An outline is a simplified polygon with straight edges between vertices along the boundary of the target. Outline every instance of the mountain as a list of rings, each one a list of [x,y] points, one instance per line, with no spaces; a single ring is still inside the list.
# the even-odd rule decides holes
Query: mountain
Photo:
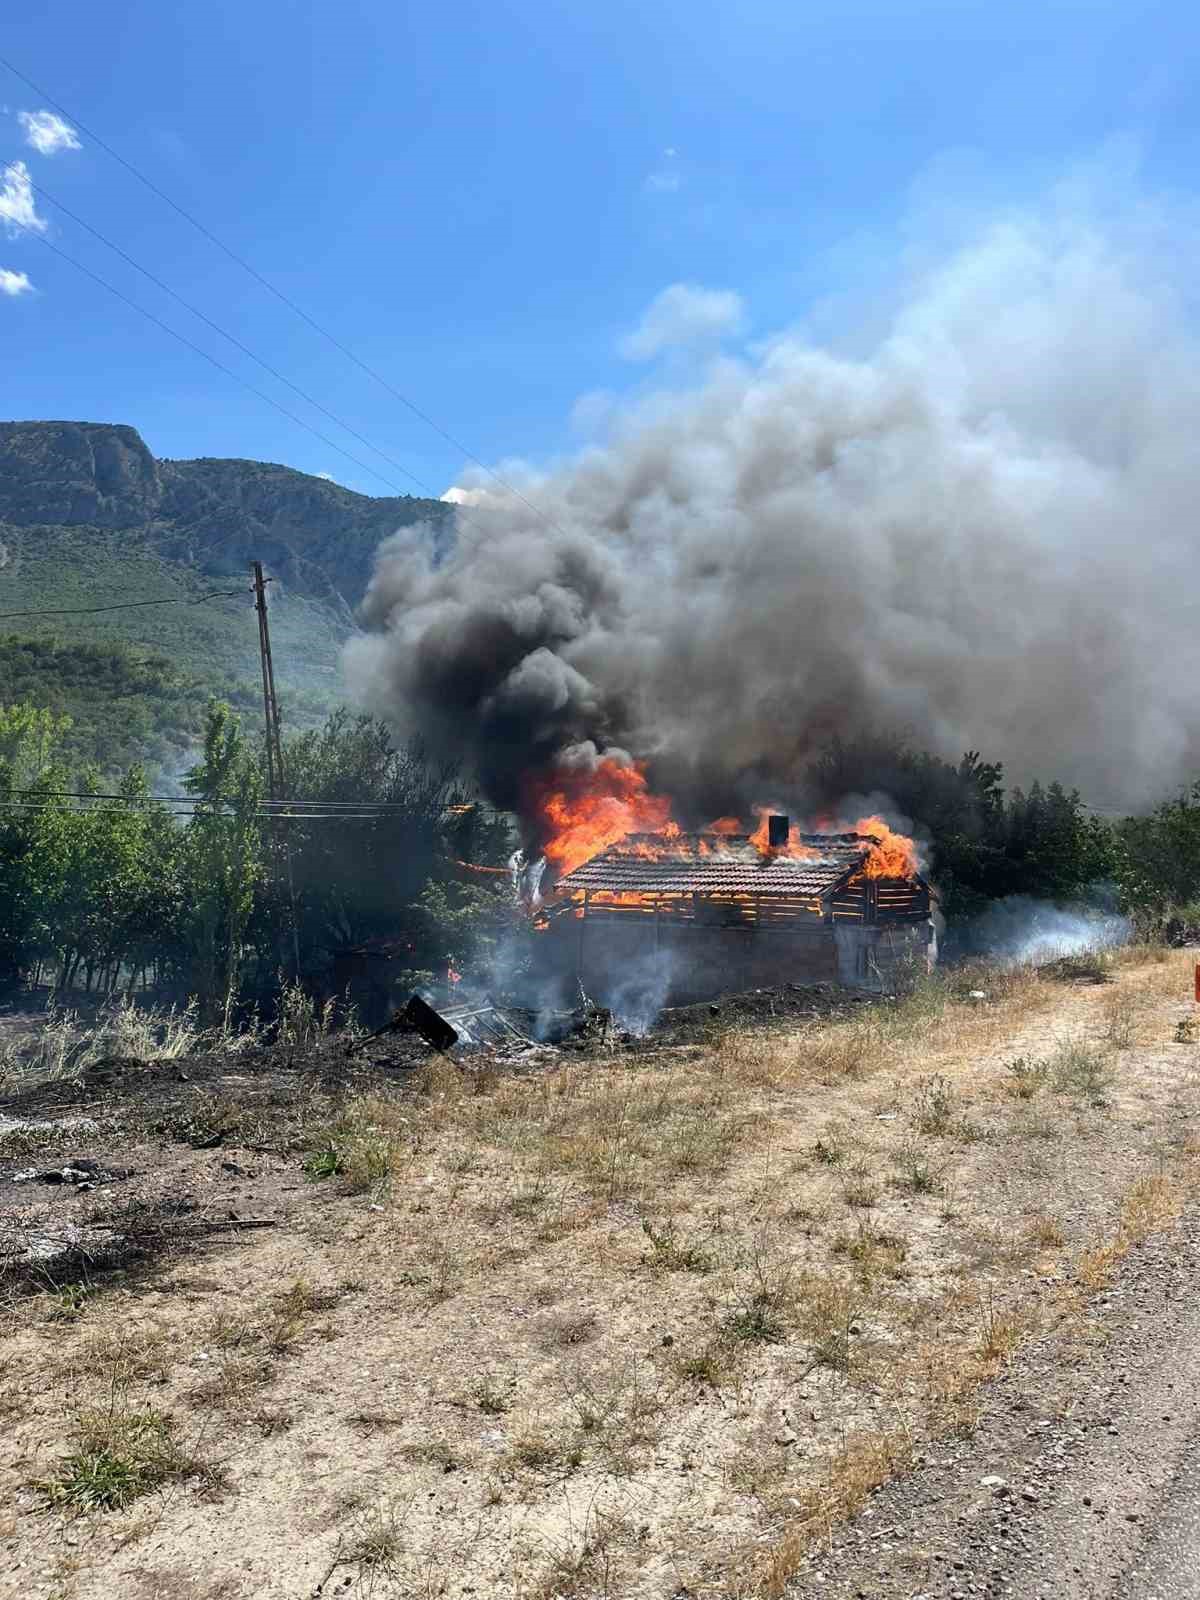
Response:
[[[54,650],[8,656],[9,673],[20,659],[22,693],[101,728],[113,726],[113,716],[96,713],[96,685],[110,684],[118,700],[131,684],[174,684],[169,738],[146,753],[166,765],[185,752],[209,690],[252,704],[257,665],[257,628],[248,589],[250,560],[260,559],[274,581],[270,592],[273,654],[286,724],[309,721],[337,698],[337,657],[370,576],[373,554],[381,540],[402,527],[428,521],[434,538],[448,526],[452,508],[435,499],[366,496],[282,465],[235,459],[156,459],[134,427],[69,421],[0,422],[0,613],[95,607],[138,600],[183,599],[194,603],[66,616],[0,616],[0,640],[38,640]],[[84,751],[106,763],[105,741],[99,734]],[[0,703],[15,696],[15,682],[0,683]],[[89,675],[94,679],[86,709],[80,697]],[[215,590],[238,592],[217,600],[203,598]]]
[[[210,576],[240,575],[255,557],[299,592],[347,607],[357,603],[369,578],[372,555],[380,540],[397,529],[425,519],[440,527],[450,510],[442,501],[407,497],[374,498],[281,465],[238,459],[157,460],[133,427],[76,422],[0,422],[0,525],[19,549],[36,540],[38,528],[75,528],[120,532],[158,549],[165,559],[182,563]]]

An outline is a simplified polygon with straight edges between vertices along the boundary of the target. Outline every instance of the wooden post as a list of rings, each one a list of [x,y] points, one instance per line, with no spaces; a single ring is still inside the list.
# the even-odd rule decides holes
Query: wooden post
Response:
[[[254,582],[255,606],[258,617],[263,688],[269,799],[273,802],[275,839],[282,842],[287,872],[291,916],[294,969],[294,981],[299,984],[300,964],[296,902],[290,840],[285,829],[282,835],[278,832],[283,821],[277,808],[286,795],[281,742],[279,710],[274,681],[265,588],[266,584],[261,563],[255,560],[250,564]]]

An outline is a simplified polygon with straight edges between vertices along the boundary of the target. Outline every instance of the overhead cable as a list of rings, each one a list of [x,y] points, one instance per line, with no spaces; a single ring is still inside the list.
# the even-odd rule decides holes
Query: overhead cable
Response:
[[[548,526],[561,534],[563,530],[544,512],[518,489],[474,454],[373,367],[360,357],[171,196],[86,124],[73,112],[61,104],[5,57],[0,54],[0,64],[77,127],[88,139],[112,158],[321,337],[408,409],[414,415],[524,505]]]

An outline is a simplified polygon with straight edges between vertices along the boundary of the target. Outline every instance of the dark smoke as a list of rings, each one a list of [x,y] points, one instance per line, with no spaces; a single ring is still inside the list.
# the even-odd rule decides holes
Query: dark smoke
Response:
[[[347,648],[348,677],[364,704],[476,770],[497,804],[517,804],[520,774],[587,740],[649,759],[652,782],[703,816],[801,792],[803,767],[831,735],[894,728],[951,759],[970,746],[1005,762],[1011,780],[1057,775],[1097,804],[1139,805],[1194,771],[1199,753],[1200,608],[1193,597],[1196,505],[1200,503],[1200,363],[1176,298],[1167,254],[1146,244],[1147,227],[1096,226],[1062,215],[998,224],[919,285],[870,356],[849,359],[782,336],[749,362],[720,361],[693,391],[642,402],[619,419],[607,444],[519,485],[555,525],[498,491],[480,490],[441,564],[413,529],[383,545],[364,610],[372,631]]]

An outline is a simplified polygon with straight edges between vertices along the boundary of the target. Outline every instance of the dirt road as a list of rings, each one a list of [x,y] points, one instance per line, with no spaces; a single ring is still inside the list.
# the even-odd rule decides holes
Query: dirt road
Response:
[[[837,1600],[958,1600],[971,1595],[1022,1600],[1190,1600],[1200,1595],[1200,1219],[1193,1215],[1138,1248],[1095,1310],[1105,1327],[1098,1345],[1072,1365],[1063,1365],[1057,1335],[1033,1342],[985,1394],[983,1418],[973,1438],[958,1449],[932,1452],[915,1472],[879,1491],[865,1514],[835,1537],[798,1578],[795,1594]]]

